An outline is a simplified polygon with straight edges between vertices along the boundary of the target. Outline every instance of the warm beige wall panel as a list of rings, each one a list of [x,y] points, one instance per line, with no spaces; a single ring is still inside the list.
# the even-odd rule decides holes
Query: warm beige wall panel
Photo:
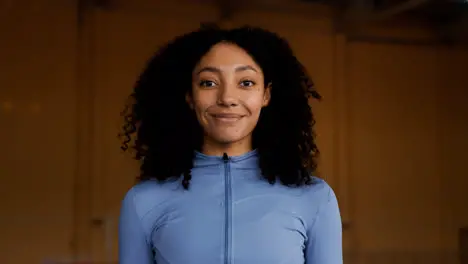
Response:
[[[436,50],[430,47],[422,47],[352,43],[348,47],[349,51],[348,82],[350,93],[349,101],[351,105],[350,122],[350,169],[353,193],[354,221],[360,250],[382,253],[392,250],[403,251],[423,251],[436,250],[440,247],[442,195],[440,173],[440,166],[437,149],[438,145],[436,116],[438,107],[437,92],[438,86],[437,81],[439,69],[437,63]]]
[[[438,125],[439,137],[438,141],[439,147],[439,162],[441,166],[441,171],[443,194],[441,198],[445,206],[443,208],[443,221],[444,233],[443,240],[445,248],[452,249],[457,247],[459,228],[468,226],[468,174],[466,168],[468,157],[467,151],[468,147],[468,82],[466,76],[466,71],[468,68],[468,50],[459,48],[457,49],[447,49],[439,49],[439,63],[441,67],[441,73],[438,84],[439,107]]]
[[[76,26],[74,5],[48,1],[3,1],[0,13],[0,31],[2,35],[0,43],[0,82],[0,138],[2,138],[2,150],[0,156],[0,206],[1,210],[0,223],[0,263],[5,264],[28,263],[41,263],[45,258],[70,257],[73,226],[73,179],[76,167],[76,145],[75,62]]]

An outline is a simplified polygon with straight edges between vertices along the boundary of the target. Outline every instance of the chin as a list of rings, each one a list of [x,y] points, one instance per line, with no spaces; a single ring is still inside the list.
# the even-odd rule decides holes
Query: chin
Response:
[[[213,140],[219,143],[220,144],[227,145],[235,143],[241,141],[244,137],[235,135],[237,136],[222,135],[218,135],[213,137]]]
[[[219,144],[226,145],[234,144],[235,143],[241,141],[241,138],[230,138],[222,137],[220,138],[215,138],[213,139],[219,143]]]

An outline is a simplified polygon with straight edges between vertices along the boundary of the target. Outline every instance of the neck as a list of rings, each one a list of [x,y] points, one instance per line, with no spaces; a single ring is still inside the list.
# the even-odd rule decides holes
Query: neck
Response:
[[[201,152],[206,155],[213,156],[223,156],[225,153],[229,156],[239,156],[244,154],[252,150],[252,144],[250,139],[242,140],[238,142],[228,143],[224,143],[214,142],[208,139],[205,139]]]

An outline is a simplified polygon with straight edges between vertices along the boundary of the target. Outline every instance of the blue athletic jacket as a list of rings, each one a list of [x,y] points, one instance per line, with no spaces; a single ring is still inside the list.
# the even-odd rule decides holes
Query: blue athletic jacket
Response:
[[[286,187],[279,183],[272,185],[260,177],[257,152],[253,151],[241,156],[223,158],[196,153],[189,190],[184,190],[179,180],[162,183],[155,181],[141,182],[130,189],[123,200],[119,225],[119,264],[320,264],[342,264],[342,232],[340,215],[336,197],[333,191],[325,181],[314,177],[315,184],[303,187]]]

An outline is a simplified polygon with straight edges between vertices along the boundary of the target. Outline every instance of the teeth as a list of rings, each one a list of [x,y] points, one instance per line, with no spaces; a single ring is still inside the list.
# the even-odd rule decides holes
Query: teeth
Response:
[[[216,117],[216,119],[223,121],[235,121],[239,119],[239,117]]]
[[[239,118],[239,116],[229,116],[219,115],[214,116],[217,118]]]

